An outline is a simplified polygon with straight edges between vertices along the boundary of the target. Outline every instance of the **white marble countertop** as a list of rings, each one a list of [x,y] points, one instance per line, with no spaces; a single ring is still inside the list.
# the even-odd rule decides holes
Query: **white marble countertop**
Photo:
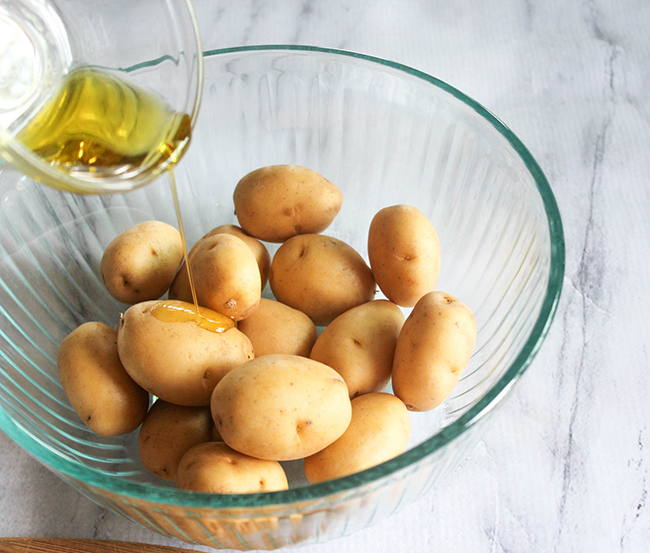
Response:
[[[521,0],[490,2],[427,0],[218,0],[195,0],[206,49],[245,44],[280,43],[308,44],[354,50],[407,64],[449,82],[493,111],[522,139],[542,166],[557,197],[565,227],[567,253],[566,274],[559,312],[542,350],[493,425],[459,471],[454,473],[424,498],[378,526],[325,545],[305,546],[304,553],[440,551],[489,552],[643,552],[650,545],[650,401],[649,314],[650,168],[650,3],[643,0],[585,0],[580,2]],[[0,434],[0,535],[115,539],[183,546],[98,507],[37,463],[5,436]]]

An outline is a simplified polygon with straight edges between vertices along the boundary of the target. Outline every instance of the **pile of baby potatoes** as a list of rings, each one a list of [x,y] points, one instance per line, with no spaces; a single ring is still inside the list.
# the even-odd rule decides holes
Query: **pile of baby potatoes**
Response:
[[[476,339],[476,324],[470,309],[453,296],[435,289],[440,268],[440,244],[435,228],[417,208],[405,205],[390,206],[376,213],[368,232],[369,267],[359,253],[341,240],[321,234],[338,215],[343,199],[339,188],[311,169],[286,164],[261,168],[243,177],[233,193],[238,226],[224,225],[211,230],[192,247],[188,258],[199,307],[198,317],[194,307],[180,234],[174,227],[158,221],[142,222],[120,234],[107,246],[101,262],[101,275],[110,295],[129,306],[115,329],[99,322],[86,322],[64,339],[58,352],[58,368],[63,388],[80,419],[94,432],[108,437],[139,430],[139,454],[145,469],[183,489],[214,493],[250,493],[288,489],[288,482],[280,461],[304,459],[304,473],[311,484],[340,477],[377,465],[404,452],[410,437],[409,411],[427,411],[441,404],[457,383],[471,355]],[[282,244],[272,259],[262,241]],[[260,298],[267,280],[277,301]],[[414,307],[406,321],[400,307]],[[374,300],[378,287],[389,300]],[[382,392],[391,380],[395,395]],[[318,337],[316,325],[326,327]],[[157,398],[150,410],[150,394]]]

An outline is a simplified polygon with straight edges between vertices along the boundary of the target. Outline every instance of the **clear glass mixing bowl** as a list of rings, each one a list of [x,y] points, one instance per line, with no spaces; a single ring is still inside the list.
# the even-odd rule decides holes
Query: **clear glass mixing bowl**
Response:
[[[294,486],[286,492],[245,495],[208,495],[177,490],[147,474],[137,459],[136,435],[103,439],[87,430],[68,404],[57,378],[56,355],[59,342],[79,324],[93,319],[114,325],[123,307],[105,292],[98,270],[103,250],[117,233],[138,222],[153,218],[175,224],[175,212],[166,178],[124,195],[79,196],[46,188],[6,167],[0,173],[0,427],[30,454],[96,502],[155,531],[217,548],[268,549],[342,536],[382,520],[431,489],[435,483],[465,458],[540,347],[557,306],[564,270],[564,240],[559,212],[548,182],[530,153],[509,129],[477,103],[440,80],[401,65],[353,53],[306,47],[268,46],[206,52],[204,100],[190,150],[177,168],[181,206],[190,242],[217,225],[234,222],[232,191],[239,178],[254,168],[269,164],[292,163],[314,168],[344,191],[343,209],[327,232],[349,243],[366,257],[367,232],[372,216],[382,207],[400,203],[416,205],[432,220],[440,235],[443,261],[438,288],[456,295],[474,309],[479,329],[476,349],[459,385],[443,406],[429,413],[412,413],[413,435],[408,451],[395,459],[355,475],[312,486],[300,479],[300,462],[286,465]]]

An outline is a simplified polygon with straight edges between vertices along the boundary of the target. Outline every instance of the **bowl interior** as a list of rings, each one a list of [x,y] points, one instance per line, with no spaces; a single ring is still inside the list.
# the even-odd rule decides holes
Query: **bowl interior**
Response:
[[[181,210],[190,244],[216,225],[236,222],[231,193],[241,176],[263,165],[290,163],[313,168],[340,187],[344,197],[343,209],[326,233],[348,242],[367,259],[367,233],[372,217],[381,207],[410,203],[425,213],[437,228],[442,248],[442,266],[438,289],[452,293],[471,307],[477,319],[478,338],[474,354],[457,388],[443,406],[429,413],[412,413],[413,436],[409,448],[426,454],[462,433],[526,367],[544,335],[560,290],[563,266],[562,230],[553,196],[540,170],[520,142],[485,110],[450,87],[414,71],[360,56],[314,49],[239,49],[206,55],[203,102],[189,151],[176,169]],[[0,407],[0,425],[32,453],[63,473],[110,485],[117,492],[125,482],[166,487],[142,468],[137,456],[137,432],[121,438],[102,438],[89,432],[69,406],[57,378],[56,353],[60,341],[79,324],[93,319],[114,326],[125,306],[112,299],[102,285],[98,267],[104,249],[117,233],[138,222],[154,219],[177,224],[167,177],[132,193],[110,196],[78,196],[49,189],[4,167],[0,171]],[[295,487],[305,486],[298,462],[287,465]],[[444,440],[431,441],[446,428]],[[406,456],[403,465],[418,459]],[[263,296],[272,297],[268,286]],[[272,254],[278,245],[268,245]]]

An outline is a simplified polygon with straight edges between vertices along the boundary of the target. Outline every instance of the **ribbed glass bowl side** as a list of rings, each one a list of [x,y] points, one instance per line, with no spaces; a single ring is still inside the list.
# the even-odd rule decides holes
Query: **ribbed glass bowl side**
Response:
[[[367,259],[366,235],[373,215],[384,206],[402,203],[418,206],[436,226],[441,240],[443,262],[438,288],[457,296],[475,311],[479,341],[458,387],[442,407],[429,413],[412,413],[413,436],[406,454],[365,472],[318,486],[297,487],[283,493],[242,496],[210,496],[182,492],[159,483],[141,467],[136,450],[137,433],[119,438],[101,438],[90,433],[69,406],[56,376],[56,350],[64,336],[83,321],[98,320],[113,326],[124,306],[113,300],[103,288],[98,269],[103,250],[116,234],[140,221],[155,219],[175,224],[174,209],[167,179],[127,194],[112,196],[76,196],[51,190],[4,168],[0,177],[0,427],[37,458],[96,501],[159,532],[217,547],[265,549],[344,535],[385,518],[420,495],[457,464],[480,437],[489,417],[531,360],[549,325],[561,287],[564,257],[561,224],[553,196],[539,168],[519,141],[485,110],[446,85],[409,69],[361,56],[309,48],[238,48],[206,56],[203,104],[190,149],[177,169],[181,209],[190,243],[218,224],[235,223],[231,193],[239,178],[251,170],[267,164],[294,163],[315,169],[342,188],[345,204],[327,233],[348,242]],[[300,473],[295,463],[287,467],[291,475]]]

